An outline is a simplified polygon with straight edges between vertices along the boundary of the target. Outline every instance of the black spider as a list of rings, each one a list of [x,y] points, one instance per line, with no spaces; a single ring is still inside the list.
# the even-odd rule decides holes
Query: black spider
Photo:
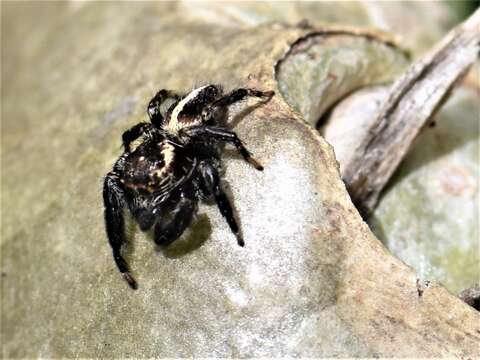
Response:
[[[103,192],[106,230],[117,267],[132,289],[137,289],[137,283],[129,272],[129,268],[121,253],[121,248],[125,241],[123,209],[127,206],[143,232],[154,226],[154,241],[160,245],[168,245],[179,237],[190,224],[196,210],[198,201],[207,199],[213,196],[221,213],[225,218],[231,230],[236,235],[239,246],[244,246],[230,202],[221,187],[219,171],[221,164],[221,142],[227,142],[233,144],[244,158],[258,170],[264,169],[251,155],[234,132],[220,126],[224,122],[227,107],[248,97],[270,98],[274,95],[273,91],[264,92],[253,89],[237,89],[224,96],[220,86],[208,85],[196,89],[183,96],[161,89],[149,103],[147,111],[150,118],[150,123],[139,123],[122,134],[124,152],[116,162],[112,171],[105,176]],[[173,102],[162,115],[161,106],[167,100]]]

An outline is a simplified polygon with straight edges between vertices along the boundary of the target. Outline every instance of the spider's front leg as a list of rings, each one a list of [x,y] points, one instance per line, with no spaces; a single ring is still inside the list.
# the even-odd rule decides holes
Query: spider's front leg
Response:
[[[221,127],[202,125],[191,127],[184,130],[189,136],[198,137],[208,137],[212,138],[233,144],[237,149],[244,159],[257,169],[257,170],[262,171],[264,168],[257,160],[253,158],[251,153],[245,147],[235,132],[227,130]]]
[[[227,196],[221,188],[220,179],[217,169],[210,163],[205,161],[200,163],[198,167],[201,175],[202,181],[208,193],[213,194],[220,212],[227,222],[231,230],[236,236],[238,245],[243,247],[245,244],[239,230],[239,227],[235,218],[231,203]]]
[[[109,242],[112,248],[113,256],[116,264],[119,270],[132,289],[137,289],[137,283],[129,271],[129,266],[121,254],[121,248],[124,243],[126,243],[125,236],[125,225],[123,215],[123,210],[125,203],[124,191],[117,174],[111,171],[105,178],[104,182],[103,195],[105,210],[104,214],[105,220],[106,230]]]
[[[193,200],[193,197],[184,192],[181,196],[180,200],[175,204],[173,209],[169,212],[169,217],[165,217],[161,212],[160,216],[161,216],[157,222],[154,229],[154,240],[157,245],[167,246],[181,236],[185,230],[190,224],[196,209],[196,201]]]

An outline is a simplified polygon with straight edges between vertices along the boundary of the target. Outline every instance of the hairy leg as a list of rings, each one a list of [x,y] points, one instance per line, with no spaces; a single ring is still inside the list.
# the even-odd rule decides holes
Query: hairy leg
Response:
[[[215,138],[216,139],[233,144],[237,149],[244,159],[257,169],[257,170],[262,171],[263,167],[257,160],[252,157],[252,155],[246,148],[238,137],[236,133],[225,129],[220,127],[203,125],[192,127],[185,130],[190,136],[205,137]]]
[[[217,169],[211,164],[207,162],[202,162],[199,166],[199,168],[202,178],[203,183],[209,192],[214,195],[216,202],[221,214],[226,220],[231,230],[236,236],[238,245],[244,247],[244,241],[240,233],[238,224],[234,216],[233,210],[230,201],[222,189],[220,184],[220,180]]]
[[[163,89],[157,92],[157,93],[150,101],[147,108],[147,112],[150,118],[151,123],[155,125],[156,127],[160,127],[164,121],[163,117],[160,112],[160,106],[166,99],[172,98],[178,100],[183,96],[181,95],[169,90]]]
[[[135,219],[139,225],[141,230],[144,231],[148,231],[153,225],[155,221],[155,217],[149,209],[141,208],[132,208],[131,206],[131,212]]]
[[[167,246],[181,236],[185,230],[191,223],[196,207],[196,202],[188,197],[182,197],[170,212],[169,217],[160,217],[155,225],[154,234],[155,243],[163,246]]]
[[[235,90],[225,95],[221,98],[215,101],[211,106],[219,107],[223,107],[228,106],[236,102],[243,100],[248,97],[256,97],[269,99],[274,95],[274,91],[267,91],[265,92],[254,89],[248,88],[240,88]]]
[[[116,173],[110,172],[106,177],[104,181],[103,196],[105,208],[105,213],[104,211],[106,230],[109,242],[112,248],[113,256],[116,264],[119,270],[132,289],[137,289],[137,283],[129,271],[129,266],[121,254],[121,247],[126,242],[125,235],[125,225],[123,215],[123,209],[125,204],[124,191]]]
[[[130,150],[130,144],[138,138],[146,131],[151,128],[152,125],[147,123],[141,122],[131,128],[123,133],[122,138],[122,140],[125,151],[129,152]]]

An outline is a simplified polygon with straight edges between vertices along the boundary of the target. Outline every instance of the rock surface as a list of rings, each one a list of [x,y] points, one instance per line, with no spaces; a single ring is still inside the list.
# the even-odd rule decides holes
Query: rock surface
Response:
[[[9,56],[3,67],[2,183],[2,241],[2,341],[4,357],[136,357],[224,356],[239,357],[266,356],[365,356],[479,356],[479,314],[435,283],[419,292],[415,271],[390,255],[357,214],[342,183],[332,148],[281,98],[275,77],[275,65],[293,43],[313,30],[274,24],[250,28],[214,26],[185,14],[185,5],[121,3],[113,7],[103,3],[46,4],[6,3],[2,15],[9,31],[4,50]],[[191,232],[168,250],[156,251],[150,236],[131,226],[132,245],[128,257],[141,288],[136,292],[130,291],[115,269],[103,228],[101,192],[102,176],[109,170],[119,153],[121,131],[144,118],[145,104],[158,88],[186,89],[204,81],[224,83],[227,87],[246,86],[277,90],[277,96],[265,106],[255,107],[254,100],[232,110],[231,119],[236,131],[266,168],[263,173],[256,172],[231,152],[225,155],[226,173],[247,245],[240,249],[214,206],[202,206]],[[21,28],[14,19],[20,12],[24,21]],[[29,47],[19,45],[29,33]]]
[[[416,269],[420,277],[441,282],[445,287],[455,294],[476,284],[479,280],[480,268],[479,253],[480,243],[478,218],[480,197],[478,187],[480,138],[479,125],[480,104],[477,91],[465,88],[456,92],[435,118],[435,127],[425,129],[402,164],[376,210],[372,222],[373,230],[392,252],[408,264]]]

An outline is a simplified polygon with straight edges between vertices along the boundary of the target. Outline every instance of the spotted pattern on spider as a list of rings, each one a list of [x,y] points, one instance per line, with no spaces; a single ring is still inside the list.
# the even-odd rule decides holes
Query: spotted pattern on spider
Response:
[[[252,156],[235,133],[224,126],[226,111],[230,105],[250,97],[268,100],[274,95],[274,91],[261,91],[249,88],[239,88],[225,95],[220,86],[211,84],[194,89],[184,96],[163,88],[152,98],[147,107],[150,123],[142,122],[125,131],[122,136],[124,151],[104,180],[103,196],[105,208],[104,215],[107,235],[117,267],[132,289],[136,289],[137,285],[121,252],[122,246],[125,242],[125,224],[123,212],[127,207],[143,232],[153,227],[155,244],[166,246],[179,238],[192,221],[199,201],[214,198],[222,215],[237,238],[238,245],[245,246],[230,201],[222,189],[220,176],[222,143],[233,144],[246,161],[259,170],[264,169]],[[167,100],[173,101],[165,113],[160,106]]]

